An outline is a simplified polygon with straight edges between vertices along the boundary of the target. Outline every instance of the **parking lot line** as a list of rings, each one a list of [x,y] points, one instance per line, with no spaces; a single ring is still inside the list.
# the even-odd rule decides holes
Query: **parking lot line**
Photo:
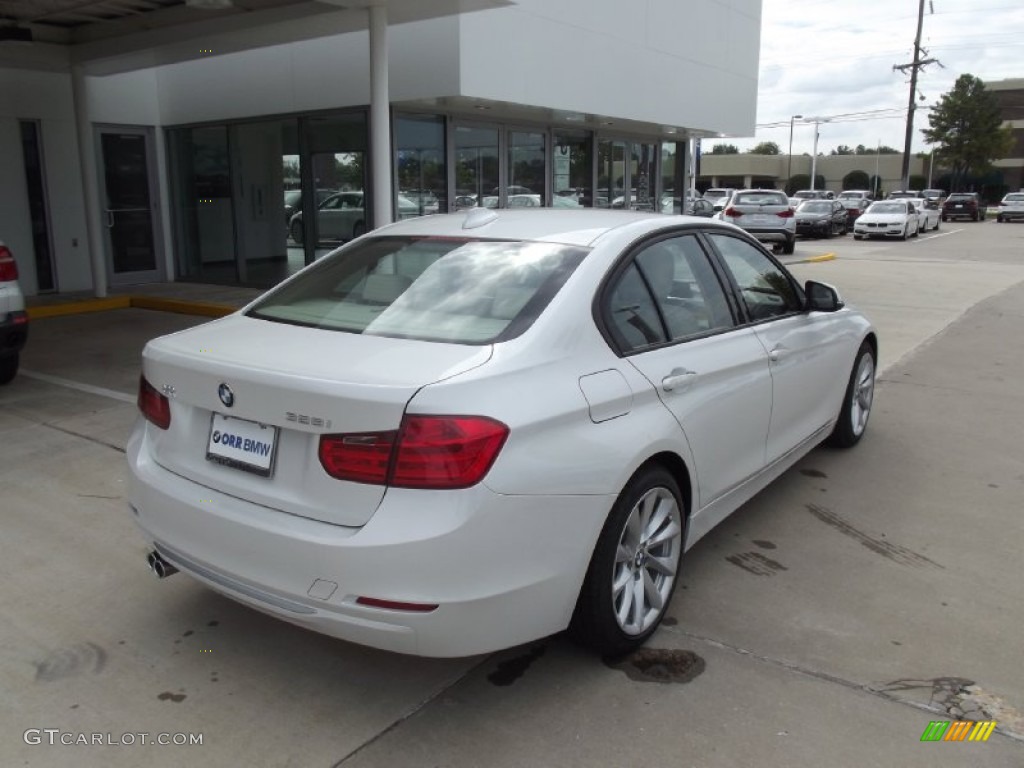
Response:
[[[74,381],[57,376],[21,369],[20,375],[29,378],[87,393],[102,396],[122,402],[134,404],[138,396]]]
[[[962,228],[960,229],[948,230],[942,232],[924,236],[924,238],[917,238],[912,241],[908,241],[913,245],[918,243],[951,235],[964,231]]]

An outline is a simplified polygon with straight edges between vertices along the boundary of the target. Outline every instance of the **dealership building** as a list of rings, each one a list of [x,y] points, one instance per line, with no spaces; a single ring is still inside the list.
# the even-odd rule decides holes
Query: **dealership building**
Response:
[[[483,206],[615,207],[662,211],[678,210],[678,191],[689,185],[689,138],[753,135],[758,81],[761,0],[237,0],[0,0],[0,237],[15,254],[26,294],[86,291],[99,296],[140,283],[182,281],[269,286],[346,239],[400,217]]]

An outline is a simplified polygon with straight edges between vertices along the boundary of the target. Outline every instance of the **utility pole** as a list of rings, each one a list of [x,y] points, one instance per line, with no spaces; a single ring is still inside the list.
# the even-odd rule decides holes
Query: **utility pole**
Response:
[[[917,79],[919,70],[929,64],[936,63],[942,66],[938,60],[933,58],[921,58],[922,53],[927,54],[928,52],[922,49],[921,44],[925,0],[919,0],[919,8],[916,34],[914,44],[914,55],[912,63],[892,66],[894,71],[898,70],[904,73],[910,69],[910,88],[902,168],[902,189],[909,189],[909,177],[910,157],[913,135],[914,113],[916,108],[917,90]]]

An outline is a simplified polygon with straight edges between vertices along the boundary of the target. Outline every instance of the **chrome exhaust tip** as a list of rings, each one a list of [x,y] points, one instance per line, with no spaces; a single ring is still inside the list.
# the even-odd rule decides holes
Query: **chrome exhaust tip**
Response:
[[[148,566],[153,574],[160,579],[166,578],[178,572],[177,568],[162,558],[163,557],[155,550],[148,553],[146,558]]]

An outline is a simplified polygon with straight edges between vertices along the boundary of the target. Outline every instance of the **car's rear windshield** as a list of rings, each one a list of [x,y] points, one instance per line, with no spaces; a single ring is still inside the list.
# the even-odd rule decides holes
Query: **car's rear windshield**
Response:
[[[833,210],[831,202],[826,201],[806,201],[799,206],[799,210],[802,212],[819,213],[827,213]]]
[[[867,212],[874,213],[906,213],[907,211],[906,203],[894,202],[878,202],[871,205]]]
[[[379,237],[364,240],[334,252],[263,298],[246,313],[252,318],[359,334],[477,345],[514,338],[530,327],[586,255],[588,249],[551,243],[459,238],[412,237]]]
[[[775,192],[743,192],[735,194],[732,202],[733,205],[781,205],[788,206],[788,199],[784,194]]]
[[[975,196],[974,193],[953,193],[946,199],[951,201],[960,200],[973,200]]]
[[[1005,202],[1019,202],[1024,201],[1024,193],[1010,193],[1005,196],[1004,199]]]

